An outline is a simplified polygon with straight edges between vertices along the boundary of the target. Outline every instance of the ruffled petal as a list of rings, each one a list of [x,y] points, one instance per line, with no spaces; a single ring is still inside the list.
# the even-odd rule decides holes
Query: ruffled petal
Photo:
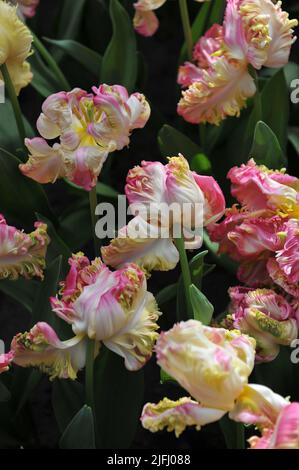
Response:
[[[66,171],[64,158],[64,154],[60,146],[56,144],[51,148],[43,138],[35,138],[33,139],[25,139],[25,144],[29,151],[30,152],[29,159],[26,164],[20,164],[19,167],[22,173],[26,176],[41,183],[54,183],[57,179],[66,175]]]
[[[238,422],[241,422],[245,424],[252,424],[259,427],[261,429],[268,429],[274,426],[281,410],[288,405],[288,401],[265,386],[257,384],[250,384],[245,386],[242,392],[238,397],[234,409],[229,413],[230,418]]]
[[[30,70],[30,65],[26,60],[31,54],[31,47],[33,39],[29,29],[27,27],[18,17],[17,12],[17,8],[7,2],[1,1],[0,6],[0,21],[1,27],[0,50],[0,65],[6,64],[17,95],[23,87],[27,86],[32,79],[33,76]],[[0,80],[2,79],[2,75],[0,72]]]
[[[162,431],[165,427],[168,432],[175,432],[176,437],[180,436],[187,426],[195,426],[196,430],[200,430],[202,426],[220,420],[223,415],[224,417],[225,412],[221,410],[203,407],[195,401],[190,398],[185,397],[175,401],[165,398],[157,404],[148,403],[144,406],[141,418],[141,421],[144,428],[152,432]]]
[[[85,365],[86,357],[86,341],[83,336],[78,336],[66,341],[60,341],[54,330],[47,323],[38,323],[28,332],[15,336],[12,342],[11,348],[14,354],[14,363],[22,367],[37,367],[43,372],[49,375],[52,381],[56,378],[69,379],[76,379],[78,371],[82,369]],[[98,345],[95,354],[98,355]]]
[[[187,90],[182,92],[182,97],[178,105],[178,113],[187,121],[194,124],[204,123],[206,122],[217,125],[227,116],[239,116],[241,109],[245,107],[247,99],[255,94],[256,88],[253,79],[247,71],[247,65],[241,62],[237,63],[229,62],[224,56],[217,61],[207,70],[203,70],[202,79],[192,84]]]
[[[152,355],[154,344],[158,337],[157,329],[159,328],[157,322],[160,315],[154,296],[148,292],[139,299],[139,306],[135,305],[129,321],[117,334],[103,341],[106,347],[125,359],[125,365],[128,370],[134,371],[138,370],[145,365]]]
[[[45,261],[47,246],[50,240],[47,234],[47,225],[40,223],[35,224],[36,229],[28,235],[12,226],[8,226],[3,218],[0,220],[0,279],[8,279],[15,280],[22,276],[28,279],[35,277],[43,278],[43,271],[45,267]]]
[[[171,239],[167,238],[159,238],[159,229],[154,226],[149,226],[149,232],[142,238],[142,232],[140,237],[131,237],[127,234],[130,229],[126,227],[119,232],[119,237],[112,240],[109,246],[103,247],[101,251],[104,262],[113,267],[120,267],[129,262],[134,262],[147,272],[156,271],[166,271],[174,269],[179,261],[179,254]],[[149,225],[140,220],[139,228],[144,225]],[[137,218],[130,222],[129,226],[132,226]],[[148,236],[151,232],[152,237]]]

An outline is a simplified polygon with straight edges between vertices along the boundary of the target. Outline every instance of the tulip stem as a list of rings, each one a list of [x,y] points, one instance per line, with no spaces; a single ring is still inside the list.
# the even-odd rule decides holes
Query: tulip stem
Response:
[[[186,44],[188,55],[188,59],[192,61],[193,43],[192,31],[191,27],[189,13],[188,9],[187,2],[186,0],[179,0],[179,2],[181,17],[184,33]]]
[[[23,117],[18,98],[16,94],[15,89],[8,70],[6,64],[1,64],[0,68],[7,90],[12,106],[19,135],[22,147],[24,149],[24,143],[26,136],[25,128],[24,123]]]
[[[69,83],[57,63],[37,36],[31,31],[34,41],[33,43],[36,49],[52,71],[56,77],[60,85],[63,89],[65,91],[70,91],[71,87]]]
[[[98,203],[97,196],[96,185],[89,193],[90,210],[91,220],[91,225],[94,244],[95,257],[99,256],[100,248],[99,240],[96,234],[95,228],[96,226],[97,220],[95,212],[96,212],[96,208]]]
[[[92,339],[88,338],[87,341],[86,359],[85,382],[86,404],[92,409],[94,414],[94,363],[95,341]]]
[[[237,449],[245,449],[245,434],[244,425],[241,423],[236,423],[236,427],[237,437],[236,435],[237,441]]]
[[[186,302],[187,306],[188,318],[193,318],[193,310],[191,300],[190,291],[190,287],[192,283],[191,275],[187,256],[184,244],[184,238],[177,238],[174,240],[178,251],[179,252],[181,268],[184,286]]]

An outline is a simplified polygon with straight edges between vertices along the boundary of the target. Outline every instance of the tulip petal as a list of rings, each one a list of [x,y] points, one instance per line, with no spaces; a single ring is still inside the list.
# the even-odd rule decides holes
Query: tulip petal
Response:
[[[29,332],[15,336],[12,342],[11,348],[14,353],[14,363],[22,367],[37,367],[43,372],[48,374],[51,380],[57,378],[61,378],[65,379],[69,378],[74,380],[77,376],[77,372],[85,366],[86,356],[86,342],[83,335],[78,336],[66,341],[60,341],[55,332],[47,323],[38,323]],[[94,354],[98,355],[98,346]]]
[[[48,245],[50,240],[47,234],[47,225],[40,223],[35,224],[36,229],[32,233],[28,234],[18,230],[14,227],[7,225],[5,219],[1,216],[0,225],[0,279],[8,279],[15,280],[22,276],[28,279],[35,277],[43,278],[43,271],[45,267],[45,259]]]
[[[141,418],[141,421],[144,428],[153,432],[162,431],[165,427],[168,432],[175,432],[176,437],[180,436],[187,426],[196,426],[196,430],[200,430],[202,426],[220,420],[225,413],[226,412],[221,410],[203,407],[195,401],[190,398],[185,397],[175,401],[165,398],[157,404],[148,403],[144,406]]]

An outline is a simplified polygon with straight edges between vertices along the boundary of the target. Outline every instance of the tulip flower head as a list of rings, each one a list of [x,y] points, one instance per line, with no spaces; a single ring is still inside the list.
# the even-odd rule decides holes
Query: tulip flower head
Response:
[[[298,200],[299,182],[298,178],[288,175],[284,169],[280,170],[271,170],[264,166],[257,166],[252,158],[247,164],[243,164],[239,167],[233,167],[229,172],[227,176],[230,180],[232,185],[231,192],[232,194],[244,208],[250,211],[265,210],[269,210],[274,212],[278,215],[293,217],[299,217],[299,207]]]
[[[49,376],[52,381],[56,378],[76,380],[78,371],[84,368],[86,363],[87,338],[95,340],[94,358],[98,356],[102,344],[115,353],[124,358],[126,368],[131,371],[139,370],[151,357],[154,344],[158,336],[157,331],[158,327],[157,323],[160,313],[153,295],[147,291],[146,279],[144,273],[136,266],[131,264],[120,270],[112,272],[98,258],[91,262],[81,252],[69,259],[70,270],[65,281],[61,281],[61,288],[58,295],[50,299],[53,311],[71,326],[75,336],[67,341],[61,341],[52,327],[46,323],[42,322],[37,323],[29,332],[20,333],[13,338],[10,353],[0,355],[0,373],[7,371],[11,363],[24,367],[36,367]]]
[[[248,71],[249,64],[258,70],[263,66],[276,68],[282,67],[288,63],[291,47],[296,39],[293,35],[294,29],[298,24],[297,20],[290,20],[288,14],[281,9],[281,0],[275,4],[270,0],[227,0],[224,23],[220,25],[214,24],[199,41],[194,48],[193,59],[194,63],[188,62],[179,68],[178,83],[188,90],[182,91],[182,97],[178,105],[178,113],[187,121],[195,124],[208,122],[217,125],[228,116],[239,116],[242,109],[246,106],[247,100],[255,94],[256,88],[253,77]]]
[[[237,331],[228,331],[224,329],[207,327],[194,320],[186,322],[181,322],[167,332],[161,334],[156,346],[158,364],[170,375],[176,379],[200,404],[207,407],[228,410],[233,407],[235,398],[240,394],[254,366],[255,346],[255,341],[246,335],[242,335]]]
[[[246,335],[242,335],[239,331],[229,331],[224,329],[207,327],[194,320],[190,320],[176,325],[169,331],[160,335],[156,345],[157,360],[162,369],[174,378],[185,389],[190,393],[195,400],[186,397],[174,402],[166,398],[156,405],[151,403],[145,405],[141,418],[143,426],[153,432],[160,430],[166,427],[168,431],[174,431],[178,437],[188,425],[194,425],[199,430],[201,426],[218,420],[228,412],[234,409],[235,401],[242,392],[253,369],[255,352],[255,340]]]
[[[190,170],[188,162],[183,156],[169,157],[169,162],[166,166],[158,162],[144,162],[130,171],[127,177],[126,193],[130,206],[134,207],[134,214],[138,214],[119,232],[119,236],[113,240],[109,246],[102,249],[102,255],[105,263],[117,268],[128,262],[135,262],[147,272],[154,270],[166,271],[174,268],[179,260],[179,254],[172,240],[176,237],[176,230],[179,229],[179,236],[184,236],[186,249],[196,249],[202,245],[202,237],[200,233],[202,227],[216,221],[223,215],[225,207],[225,201],[221,190],[214,178],[197,174]],[[138,235],[133,237],[134,229],[138,226]]]
[[[219,252],[227,254],[240,263],[238,274],[239,280],[252,287],[269,286],[274,283],[281,287],[288,293],[299,299],[299,290],[298,286],[299,278],[297,250],[299,222],[298,189],[298,178],[288,175],[285,170],[275,171],[255,164],[254,160],[250,160],[247,164],[232,168],[227,175],[232,183],[232,195],[241,203],[241,208],[234,206],[226,211],[226,219],[219,224],[212,224],[208,228],[212,241],[219,243]]]
[[[271,361],[276,358],[279,353],[279,345],[290,345],[294,339],[298,337],[298,329],[295,315],[295,311],[289,302],[284,297],[269,289],[254,289],[238,287],[229,289],[229,293],[232,300],[230,307],[230,311],[233,321],[233,326],[242,332],[254,337],[257,343],[256,350],[256,361],[261,362],[266,362]]]
[[[103,165],[109,153],[120,150],[129,144],[131,132],[135,129],[144,127],[150,115],[150,108],[144,96],[138,93],[129,96],[126,89],[120,86],[102,85],[98,88],[94,87],[90,94],[78,88],[68,92],[62,92],[49,96],[42,106],[42,112],[37,122],[37,127],[42,138],[26,139],[25,143],[30,153],[28,163],[19,165],[23,174],[41,183],[55,182],[59,178],[65,177],[74,183],[89,191],[95,186]],[[55,143],[52,147],[46,141],[59,138],[59,143]]]
[[[43,278],[43,271],[45,267],[45,261],[47,246],[50,240],[47,234],[47,227],[45,224],[38,222],[35,225],[35,229],[32,233],[27,234],[11,226],[7,225],[6,221],[0,214],[0,279],[7,279],[16,280],[21,276],[27,279],[35,277]]]
[[[17,7],[11,5],[5,1],[0,0],[0,66],[4,64],[6,65],[17,95],[19,95],[21,89],[27,86],[31,81],[33,77],[27,58],[31,55],[32,52],[31,47],[33,38],[29,30],[17,16]],[[0,85],[3,80],[1,72],[0,73]]]
[[[74,332],[79,338],[83,335],[102,343],[109,349],[124,358],[126,367],[130,370],[136,370],[142,367],[151,356],[154,343],[158,336],[157,332],[158,326],[156,322],[160,314],[153,295],[148,292],[144,273],[135,265],[131,264],[118,271],[111,272],[98,258],[91,263],[80,253],[70,259],[71,268],[66,280],[62,283],[60,295],[51,299],[53,309],[56,314],[71,325]]]

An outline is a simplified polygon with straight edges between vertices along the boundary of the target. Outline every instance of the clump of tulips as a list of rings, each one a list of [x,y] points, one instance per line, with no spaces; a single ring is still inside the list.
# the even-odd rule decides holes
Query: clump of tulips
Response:
[[[136,32],[149,39],[159,28],[159,7],[168,8],[166,0],[138,0],[128,10],[117,0],[108,1],[113,33],[103,55],[78,41],[40,40],[31,30],[40,14],[43,0],[0,1],[0,84],[5,87],[7,100],[0,115],[16,119],[12,141],[6,146],[5,123],[0,124],[0,185],[0,289],[31,315],[24,332],[15,331],[0,353],[0,419],[7,401],[12,417],[27,412],[39,381],[49,379],[55,415],[61,431],[59,445],[63,448],[103,448],[132,446],[138,424],[151,432],[173,431],[179,440],[187,427],[197,429],[219,421],[227,443],[233,428],[237,439],[236,447],[246,448],[246,436],[251,449],[299,449],[299,397],[295,389],[285,395],[282,382],[267,381],[273,366],[282,361],[291,378],[295,374],[290,347],[297,344],[299,320],[299,179],[286,166],[288,116],[277,124],[266,105],[278,69],[288,66],[297,20],[291,19],[279,0],[225,0],[217,2],[197,0],[198,15],[192,28],[188,1],[178,0],[185,40],[175,81],[184,89],[177,108],[180,130],[167,125],[158,132],[162,160],[141,158],[137,165],[130,161],[130,152],[139,152],[137,136],[145,135],[157,113],[150,96],[145,95],[137,64]],[[100,202],[117,205],[116,183],[119,176],[112,166],[122,159],[129,160],[127,177],[121,184],[131,211],[126,224],[109,240],[98,238],[96,227],[102,213]],[[216,312],[204,292],[206,277],[215,269],[235,276],[221,312]],[[143,374],[149,360],[161,373],[161,401],[144,403]],[[33,86],[42,103],[34,132],[25,118],[19,96],[23,88]],[[63,54],[68,54],[92,75],[93,86],[68,76]],[[251,148],[245,159],[236,155],[231,143],[237,134],[242,145],[250,140]],[[26,435],[37,435],[32,430],[16,431],[13,447],[29,447]],[[178,399],[164,397],[164,383],[181,391]],[[298,128],[292,127],[289,141],[298,146]],[[157,292],[155,278],[166,279],[165,287]],[[176,269],[176,279],[169,282],[168,272]],[[59,204],[51,201],[59,187]],[[62,406],[68,420],[59,419]],[[82,421],[87,434],[81,441]],[[226,176],[230,183],[230,194],[224,182]],[[198,140],[194,124],[200,124]],[[96,11],[107,14],[98,3]],[[16,393],[16,383],[23,391]]]

